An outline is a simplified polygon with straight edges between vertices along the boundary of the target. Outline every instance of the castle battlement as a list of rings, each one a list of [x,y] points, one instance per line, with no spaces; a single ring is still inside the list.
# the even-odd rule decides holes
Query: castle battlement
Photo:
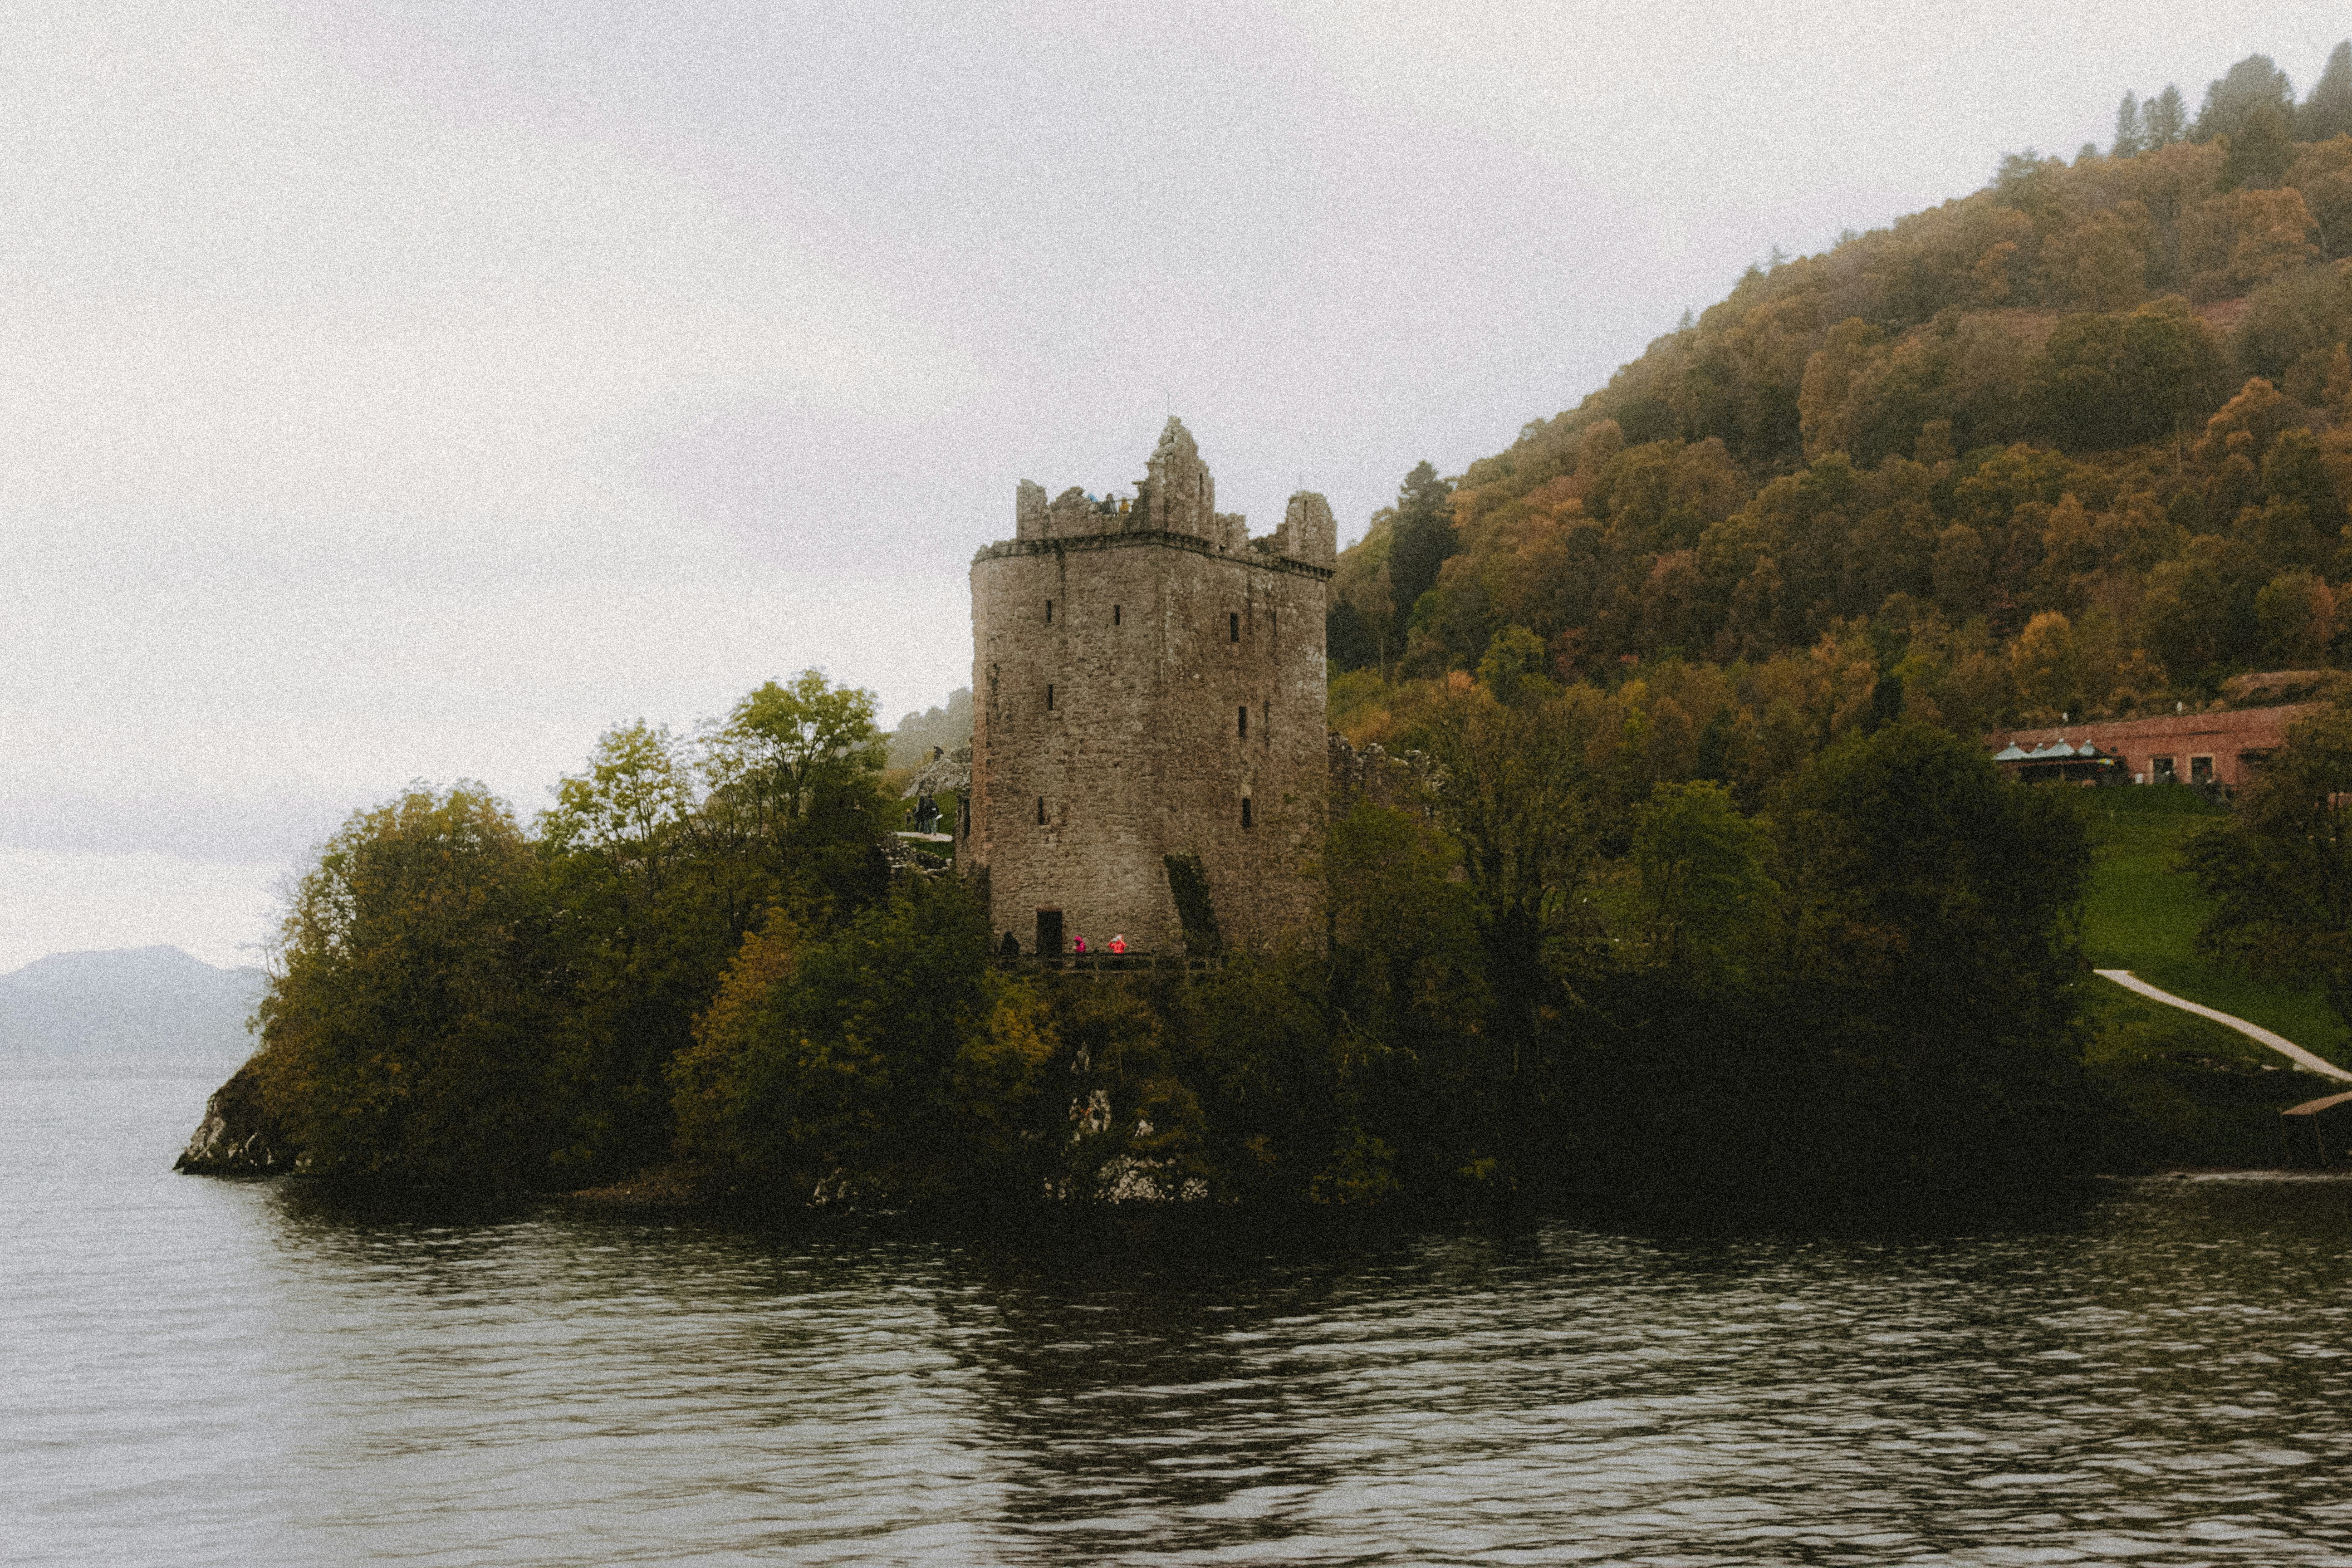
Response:
[[[1223,940],[1255,948],[1311,926],[1329,770],[1325,746],[1325,588],[1336,564],[1336,526],[1323,496],[1300,491],[1274,534],[1251,539],[1243,515],[1216,512],[1213,479],[1181,420],[1170,419],[1130,500],[1099,500],[1075,488],[1048,501],[1044,487],[1024,480],[1016,490],[1015,537],[983,547],[972,561],[975,706],[971,783],[958,826],[960,867],[984,889],[993,929],[1029,953],[1083,936],[1097,950],[1117,935],[1141,953],[1181,952],[1187,933],[1170,866],[1176,864],[1199,941],[1202,889]]]
[[[1190,539],[1214,552],[1238,555],[1252,552],[1328,572],[1336,567],[1336,526],[1327,500],[1318,493],[1302,491],[1290,497],[1284,521],[1272,535],[1251,539],[1244,514],[1215,512],[1214,482],[1189,431],[1171,416],[1132,498],[1098,500],[1075,486],[1048,501],[1045,487],[1024,479],[1016,488],[1014,539],[984,548],[982,557],[1021,545],[1047,545],[1080,539]]]
[[[1154,531],[1129,531],[1002,541],[983,547],[974,555],[975,562],[1027,554],[1051,553],[1055,552],[1151,547],[1188,551],[1205,555],[1228,555],[1253,568],[1307,575],[1326,582],[1333,575],[1334,567],[1315,565],[1283,555],[1272,538],[1250,539],[1246,553],[1223,549],[1212,541],[1192,535]]]

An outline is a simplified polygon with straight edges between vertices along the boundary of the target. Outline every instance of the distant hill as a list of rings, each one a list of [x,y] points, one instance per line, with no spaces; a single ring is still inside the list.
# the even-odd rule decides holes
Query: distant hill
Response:
[[[217,968],[169,945],[52,954],[0,977],[0,1075],[175,1073],[226,1076],[254,1048],[245,1026],[267,985],[266,972],[254,967]]]
[[[888,738],[888,763],[891,767],[915,767],[929,760],[934,746],[949,752],[971,743],[973,725],[971,690],[961,687],[950,694],[944,708],[935,706],[925,712],[908,712]]]

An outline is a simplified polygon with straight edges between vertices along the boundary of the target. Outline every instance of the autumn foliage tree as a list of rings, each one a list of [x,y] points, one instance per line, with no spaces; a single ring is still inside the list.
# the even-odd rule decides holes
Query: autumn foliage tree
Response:
[[[1743,672],[1858,637],[1917,710],[1955,725],[2053,721],[2211,700],[2233,673],[2331,663],[2348,654],[2335,605],[2352,576],[2345,533],[2352,465],[2352,136],[2294,142],[2329,115],[2338,71],[2301,104],[2273,62],[2253,56],[2213,84],[2193,125],[2173,90],[2130,100],[2115,153],[2069,163],[2028,153],[2006,158],[1988,188],[1814,255],[1750,270],[1725,300],[1659,340],[1578,408],[1527,426],[1508,449],[1471,464],[1446,492],[1419,488],[1446,512],[1449,555],[1410,574],[1410,599],[1381,600],[1406,643],[1375,651],[1362,605],[1396,583],[1400,514],[1391,510],[1339,563],[1331,647],[1335,667],[1420,679],[1478,671],[1498,637],[1535,635],[1551,677],[1612,687],[1634,670],[1675,658]],[[1351,685],[1349,725],[1373,739],[1387,708]],[[2053,616],[2070,628],[2063,678],[2046,661]],[[1754,734],[1765,715],[1743,702],[1738,723]]]
[[[262,1024],[268,1090],[319,1170],[383,1181],[513,1184],[609,1177],[666,1158],[676,1141],[675,1092],[668,1075],[749,935],[772,920],[825,932],[887,898],[890,872],[877,842],[896,819],[879,784],[880,747],[869,696],[809,673],[755,689],[692,745],[642,721],[608,730],[582,772],[562,781],[531,832],[477,784],[411,791],[385,807],[355,816],[327,846],[293,901]]]

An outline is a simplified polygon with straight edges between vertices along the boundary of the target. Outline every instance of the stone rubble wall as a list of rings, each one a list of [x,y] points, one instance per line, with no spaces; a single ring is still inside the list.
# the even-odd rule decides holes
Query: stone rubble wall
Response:
[[[1392,754],[1376,742],[1359,749],[1335,731],[1328,736],[1328,805],[1334,818],[1343,814],[1360,798],[1377,805],[1417,812],[1430,809],[1445,774],[1426,754],[1417,751]]]

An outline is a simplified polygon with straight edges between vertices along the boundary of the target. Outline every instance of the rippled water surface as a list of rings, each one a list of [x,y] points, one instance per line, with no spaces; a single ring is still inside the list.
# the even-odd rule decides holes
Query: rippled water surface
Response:
[[[469,1224],[339,1213],[298,1186],[174,1177],[167,1167],[209,1084],[150,1082],[0,1084],[0,1559],[13,1563],[1453,1562],[2352,1563],[2352,1186],[2308,1180],[2120,1183],[2082,1215],[2031,1231],[1895,1240],[1638,1236],[1551,1223],[1522,1232],[1213,1242],[1140,1230],[1068,1244],[839,1233],[794,1238],[549,1205]]]

